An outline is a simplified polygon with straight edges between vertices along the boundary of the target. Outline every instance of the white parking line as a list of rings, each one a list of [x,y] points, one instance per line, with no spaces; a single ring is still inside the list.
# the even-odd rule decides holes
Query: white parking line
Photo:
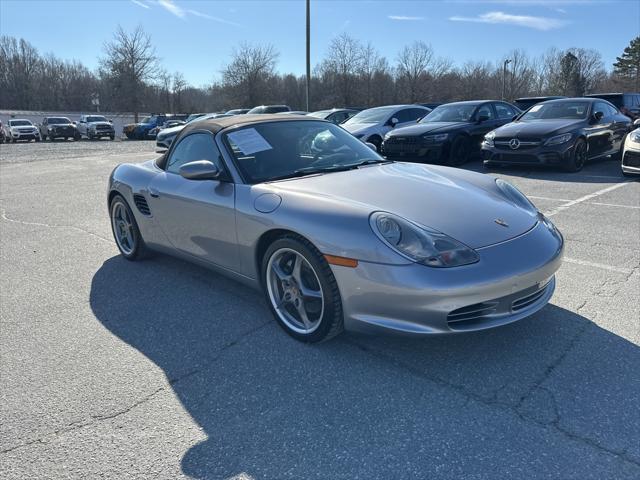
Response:
[[[548,216],[552,216],[565,210],[575,205],[592,199],[625,186],[630,182],[625,182],[610,186],[579,198],[575,200],[570,201],[551,210],[544,215]]]
[[[596,205],[614,207],[628,208],[635,209],[640,209],[640,206],[624,205],[618,204],[614,204],[598,202],[588,202],[589,204]]]
[[[597,268],[610,271],[629,275],[633,273],[635,269],[626,268],[586,261],[572,258],[566,256],[563,260],[564,262],[569,263],[576,264],[589,267]]]

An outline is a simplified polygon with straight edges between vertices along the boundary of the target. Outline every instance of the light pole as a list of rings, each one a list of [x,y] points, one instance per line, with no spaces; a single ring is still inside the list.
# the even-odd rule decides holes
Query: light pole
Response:
[[[306,111],[310,111],[310,46],[310,0],[306,0]]]
[[[505,59],[503,65],[503,69],[502,88],[502,92],[501,99],[505,101],[505,97],[506,77],[506,73],[508,64],[511,63],[511,59]]]

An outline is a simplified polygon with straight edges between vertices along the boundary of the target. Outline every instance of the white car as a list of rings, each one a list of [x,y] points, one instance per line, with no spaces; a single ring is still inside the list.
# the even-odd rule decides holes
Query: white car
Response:
[[[421,118],[430,113],[431,109],[417,105],[390,105],[363,110],[340,125],[357,138],[364,142],[373,144],[379,152],[385,134],[396,127],[401,127],[414,124]]]
[[[622,171],[625,176],[640,175],[640,128],[637,128],[628,134],[625,141],[624,146],[621,165]]]
[[[30,120],[24,119],[12,119],[8,121],[7,130],[7,140],[15,143],[18,141],[25,140],[29,141],[34,140],[38,143],[41,139],[39,130]]]

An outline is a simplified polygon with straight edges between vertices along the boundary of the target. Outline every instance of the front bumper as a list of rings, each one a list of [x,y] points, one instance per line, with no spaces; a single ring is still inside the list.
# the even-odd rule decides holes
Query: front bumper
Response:
[[[627,140],[623,154],[621,165],[622,171],[629,174],[635,174],[640,175],[640,144],[635,144]]]
[[[460,267],[440,269],[416,264],[391,266],[361,261],[356,268],[335,266],[331,267],[338,284],[343,303],[345,328],[354,331],[391,331],[409,334],[444,334],[482,330],[513,322],[531,315],[546,305],[553,294],[555,287],[554,275],[561,265],[563,253],[563,240],[560,234],[551,232],[541,221],[531,230],[509,241],[479,249],[480,259],[478,263]]]
[[[570,161],[573,147],[573,142],[568,142],[564,144],[553,146],[537,146],[533,148],[525,148],[521,147],[515,150],[508,147],[499,148],[495,146],[489,146],[483,141],[482,148],[482,157],[485,164],[498,163],[502,164],[523,165],[544,165],[560,166]]]
[[[76,129],[72,128],[55,128],[57,129],[50,130],[47,132],[47,136],[51,138],[69,137],[69,138],[77,136],[76,135]]]
[[[381,148],[381,152],[386,158],[404,161],[417,161],[427,163],[437,163],[444,159],[448,158],[449,146],[449,142],[437,143],[426,143],[419,137],[391,137],[384,141]]]
[[[27,133],[13,133],[12,131],[11,135],[11,139],[20,140],[33,140],[40,139],[40,136],[39,132]]]

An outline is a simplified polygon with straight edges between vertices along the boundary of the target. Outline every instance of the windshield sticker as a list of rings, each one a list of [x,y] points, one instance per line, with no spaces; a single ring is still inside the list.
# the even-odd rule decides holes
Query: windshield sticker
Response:
[[[238,131],[229,133],[228,137],[241,151],[245,155],[250,155],[259,152],[269,150],[273,148],[254,128],[249,128]]]

